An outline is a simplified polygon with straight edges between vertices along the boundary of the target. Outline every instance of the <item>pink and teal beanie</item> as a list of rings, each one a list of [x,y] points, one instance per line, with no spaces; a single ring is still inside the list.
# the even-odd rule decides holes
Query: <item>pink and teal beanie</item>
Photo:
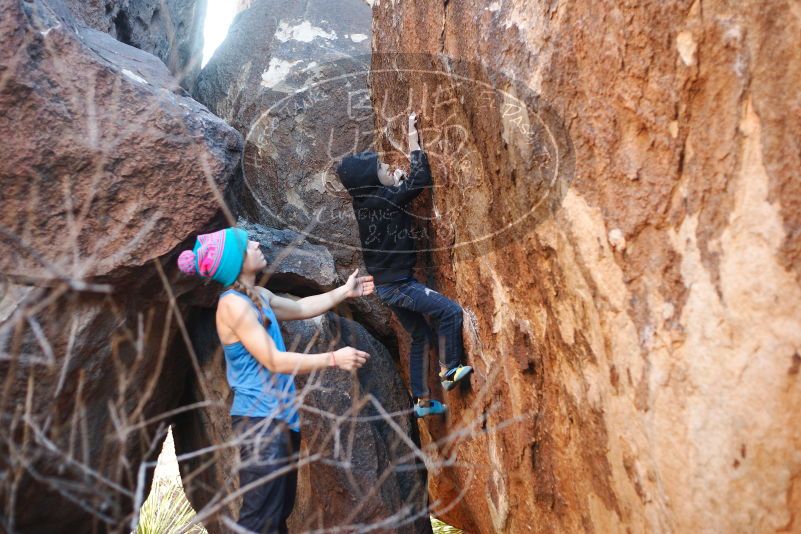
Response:
[[[212,279],[226,286],[233,284],[239,276],[247,249],[248,239],[247,231],[237,228],[228,228],[212,233],[199,235],[192,251],[186,250],[181,253],[178,259],[178,265],[181,271],[188,274],[198,274],[202,277]]]

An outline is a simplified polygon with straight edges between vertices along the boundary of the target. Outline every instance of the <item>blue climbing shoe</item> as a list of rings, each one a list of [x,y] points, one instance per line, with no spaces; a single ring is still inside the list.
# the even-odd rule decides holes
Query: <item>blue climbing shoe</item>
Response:
[[[447,406],[436,400],[429,400],[426,405],[421,405],[419,400],[414,406],[414,410],[416,418],[421,418],[434,415],[444,415],[447,411]]]
[[[462,365],[461,364],[444,373],[440,372],[441,384],[445,390],[450,390],[454,388],[459,381],[470,375],[473,371],[473,367]]]

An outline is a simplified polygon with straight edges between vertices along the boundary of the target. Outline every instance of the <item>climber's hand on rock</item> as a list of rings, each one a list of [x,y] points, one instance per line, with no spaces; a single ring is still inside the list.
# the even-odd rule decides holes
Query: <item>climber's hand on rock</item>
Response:
[[[419,134],[416,127],[416,123],[417,117],[415,112],[411,112],[408,118],[408,137],[409,151],[410,153],[416,150],[421,150],[419,143]]]
[[[393,172],[393,176],[394,186],[396,187],[400,185],[407,177],[406,172],[399,168]]]
[[[350,276],[344,286],[346,289],[346,298],[355,298],[369,295],[374,292],[375,286],[373,276],[367,276],[357,277],[358,273],[358,269],[356,269]]]
[[[352,347],[345,347],[333,352],[333,365],[341,369],[351,371],[362,367],[370,356],[368,353],[359,350]]]

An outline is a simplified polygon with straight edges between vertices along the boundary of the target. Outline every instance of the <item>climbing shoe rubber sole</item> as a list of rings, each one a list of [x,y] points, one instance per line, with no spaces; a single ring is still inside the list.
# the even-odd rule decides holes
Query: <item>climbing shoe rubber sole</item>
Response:
[[[459,365],[443,374],[440,374],[442,387],[447,391],[448,391],[454,388],[458,382],[470,375],[473,371],[472,367],[463,365]]]

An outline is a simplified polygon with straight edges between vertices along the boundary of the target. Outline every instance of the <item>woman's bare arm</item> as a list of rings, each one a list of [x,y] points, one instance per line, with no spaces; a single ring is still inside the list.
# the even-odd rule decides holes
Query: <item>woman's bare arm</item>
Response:
[[[220,322],[232,331],[235,336],[262,365],[272,372],[287,374],[303,374],[330,366],[335,366],[348,370],[356,369],[362,366],[369,357],[368,353],[349,347],[345,347],[336,351],[319,354],[305,354],[278,350],[274,342],[258,319],[256,312],[248,301],[232,294],[219,300],[218,311]]]
[[[315,317],[333,308],[347,298],[354,298],[371,294],[374,290],[375,285],[372,276],[357,277],[358,269],[350,276],[345,284],[331,291],[318,295],[311,296],[295,300],[277,296],[263,288],[259,288],[268,299],[271,307],[279,320],[297,320]]]
[[[270,305],[279,320],[300,320],[312,318],[322,314],[333,308],[347,298],[344,285],[331,291],[322,294],[306,297],[296,300],[279,296],[269,293],[269,299]]]

